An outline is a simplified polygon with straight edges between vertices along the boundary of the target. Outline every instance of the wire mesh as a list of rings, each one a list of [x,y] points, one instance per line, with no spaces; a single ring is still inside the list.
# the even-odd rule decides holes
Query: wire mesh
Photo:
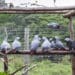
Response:
[[[57,30],[53,29],[55,30],[49,28],[47,25],[44,25],[39,27],[39,25],[37,26],[33,25],[31,26],[27,26],[27,27],[23,25],[22,26],[20,25],[16,25],[13,23],[14,24],[9,23],[9,24],[5,26],[5,25],[0,26],[0,44],[1,44],[4,38],[4,37],[8,36],[8,41],[11,45],[16,36],[19,36],[20,38],[21,44],[22,42],[22,46],[21,50],[25,50],[27,49],[26,45],[27,43],[25,42],[29,41],[29,46],[30,48],[30,44],[35,34],[39,34],[40,37],[47,36],[45,37],[52,38],[57,35],[61,37],[59,38],[63,37],[61,38],[65,38],[65,36],[63,34],[65,34],[67,31],[67,29],[62,29],[60,33],[60,30],[56,29]],[[68,70],[70,73],[70,75],[71,75],[71,63],[71,59],[69,55],[64,56],[62,55],[46,55],[44,56],[33,56],[29,57],[30,61],[30,65],[33,64],[37,64],[35,63],[39,64],[39,66],[31,70],[30,73],[32,75],[36,73],[38,74],[39,71],[40,75],[44,75],[52,69],[50,69],[48,68],[47,70],[45,69],[49,66],[49,67],[53,66],[55,66],[54,62],[55,63],[58,65],[60,63],[67,65],[69,64],[69,70]],[[23,65],[27,64],[25,63],[26,59],[24,58],[27,56],[23,55],[8,55],[8,59],[10,59],[9,64],[9,72],[12,72],[17,69]],[[25,39],[25,28],[29,28],[29,35],[28,33],[29,39]],[[24,68],[22,71],[16,74],[17,75],[22,75],[23,71],[24,73]],[[0,71],[3,71],[3,68],[2,67],[4,66],[0,65],[0,69],[1,67]],[[48,64],[50,63],[54,63],[52,65]],[[40,67],[40,69],[41,70],[37,69]],[[61,34],[63,35],[61,36],[59,35]],[[49,65],[47,66],[43,66],[45,65]],[[43,67],[42,69],[40,66],[41,66]],[[41,44],[40,47],[38,48],[41,48]],[[46,60],[47,62],[47,63],[45,62]],[[60,74],[61,75],[62,71]],[[6,28],[6,32],[5,30]],[[47,74],[49,75],[49,73]],[[55,75],[54,73],[53,75]]]

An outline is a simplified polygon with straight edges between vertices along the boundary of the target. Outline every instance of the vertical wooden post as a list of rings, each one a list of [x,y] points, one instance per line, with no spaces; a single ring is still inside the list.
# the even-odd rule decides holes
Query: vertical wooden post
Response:
[[[69,19],[70,20],[69,29],[70,33],[70,37],[73,41],[74,39],[74,32],[72,20],[72,15]]]
[[[72,75],[75,75],[75,55],[72,55],[71,59],[72,61]]]
[[[74,32],[72,20],[72,16],[71,15],[69,19],[70,19],[69,29],[70,31],[70,37],[73,41],[74,39]],[[72,75],[75,75],[75,55],[72,55],[71,59],[72,63]]]
[[[4,51],[5,54],[4,59],[4,72],[6,72],[7,74],[8,70],[8,60],[7,55]]]
[[[4,50],[5,55],[4,58],[4,72],[8,72],[8,60],[6,52],[6,50]],[[5,27],[4,29],[6,38],[8,39],[8,37],[7,28]]]
[[[25,33],[24,31],[25,34],[24,35],[25,47],[26,50],[29,50],[29,28],[25,28]],[[24,57],[25,63],[26,64],[30,64],[30,56],[29,55],[25,55]],[[25,71],[28,67],[28,65],[25,67]],[[29,75],[28,72],[23,75]]]

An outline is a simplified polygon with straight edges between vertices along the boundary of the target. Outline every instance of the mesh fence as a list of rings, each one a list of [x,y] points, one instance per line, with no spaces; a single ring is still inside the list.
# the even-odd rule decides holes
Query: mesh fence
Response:
[[[19,26],[21,25],[17,26],[19,25],[15,26],[14,24],[10,25],[10,24],[7,26],[0,26],[0,44],[1,44],[5,36],[6,37],[7,35],[8,39],[8,41],[11,45],[16,36],[19,36],[20,38],[21,44],[22,42],[22,48],[20,49],[24,50],[29,49],[30,45],[31,42],[35,34],[39,34],[40,37],[45,36],[49,38],[51,38],[57,35],[58,35],[62,34],[62,36],[60,38],[65,36],[63,34],[66,33],[67,30],[66,29],[62,29],[60,33],[60,30],[52,30],[46,26],[43,26],[39,27],[39,25],[35,27],[36,26],[30,26],[26,28],[25,26]],[[39,64],[39,67],[38,67],[37,67],[30,71],[30,74],[33,75],[38,74],[39,71],[40,75],[45,75],[47,72],[48,74],[46,75],[49,75],[49,74],[51,70],[51,69],[48,68],[47,70],[45,69],[49,66],[50,68],[52,66],[56,64],[54,64],[50,65],[49,63],[56,63],[58,65],[58,63],[63,63],[59,65],[60,67],[60,65],[64,66],[62,64],[67,65],[68,65],[67,68],[69,65],[69,70],[67,72],[69,71],[69,74],[71,75],[71,59],[69,55],[68,56],[66,55],[67,56],[59,55],[52,55],[54,56],[48,55],[50,56],[44,56],[46,57],[40,56],[38,56],[28,57],[30,61],[29,60],[30,64],[35,64],[35,63]],[[26,63],[25,61],[27,61],[27,56],[25,55],[8,55],[8,59],[11,59],[11,61],[9,61],[9,72],[12,72],[17,69],[23,65],[27,64]],[[3,64],[1,60],[0,61],[2,65],[0,65],[0,71],[3,71]],[[24,68],[22,71],[17,73],[16,75],[22,75],[23,71],[24,73]],[[57,75],[55,74],[56,72],[55,70],[53,74],[53,75]],[[64,75],[64,73],[65,72],[62,72],[59,74],[62,75],[61,73],[63,73],[63,74]],[[49,35],[52,33],[53,33],[53,35]],[[45,65],[49,65],[48,66],[43,66]],[[41,65],[43,68],[40,67]],[[45,61],[49,61],[47,62],[45,62]],[[42,61],[43,61],[44,61],[43,63]],[[59,34],[58,33],[59,31]],[[41,69],[38,69],[39,68]]]

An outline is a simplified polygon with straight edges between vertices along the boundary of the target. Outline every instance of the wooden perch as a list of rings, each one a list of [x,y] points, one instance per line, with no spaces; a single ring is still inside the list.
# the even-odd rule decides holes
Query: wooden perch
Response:
[[[37,11],[33,10],[27,11],[28,10],[24,11],[25,10],[20,11],[14,10],[15,11],[10,11],[6,10],[8,11],[0,11],[0,15],[1,13],[4,14],[2,13],[7,14],[7,13],[10,14],[32,14],[30,13],[35,14],[64,14],[68,12],[66,11],[39,11],[35,10]]]
[[[70,18],[70,16],[75,16],[75,10],[70,10],[70,11],[62,15],[66,18]]]
[[[41,13],[40,14],[50,13],[51,15],[51,13],[54,14],[58,13],[58,14],[62,13],[61,14],[66,12],[62,12],[65,10],[75,10],[75,6],[69,6],[67,7],[49,7],[43,8],[45,7],[37,8],[8,8],[0,9],[0,13],[4,14],[2,13],[7,14],[7,13],[10,14],[29,14],[27,13],[32,14],[30,13],[35,14]]]
[[[43,51],[39,50],[36,52],[32,54],[35,55],[51,55],[55,54],[60,55],[67,55],[68,54],[75,55],[75,50],[69,50],[71,51],[67,50],[50,50],[46,52],[41,52]],[[31,55],[31,51],[29,50],[25,50],[15,51],[15,52],[12,50],[8,52],[7,55],[10,54],[22,54],[23,56],[23,54],[27,55]]]

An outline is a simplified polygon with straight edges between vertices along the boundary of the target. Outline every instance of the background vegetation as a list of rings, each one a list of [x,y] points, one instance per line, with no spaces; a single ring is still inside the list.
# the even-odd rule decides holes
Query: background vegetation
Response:
[[[60,15],[56,14],[57,15],[49,14],[0,14],[0,26],[3,26],[7,27],[8,31],[8,36],[9,34],[8,38],[12,40],[14,38],[12,38],[14,34],[14,36],[18,36],[18,34],[21,38],[22,40],[24,37],[24,29],[25,27],[29,27],[30,29],[30,38],[33,37],[34,34],[39,34],[40,36],[53,37],[56,35],[60,36],[61,39],[64,39],[64,37],[69,36],[68,28],[69,20],[62,17],[64,16]],[[48,23],[52,23],[50,22],[54,22],[58,23],[62,26],[64,27],[60,30],[54,30],[50,29],[47,25]],[[1,36],[0,37],[3,38],[4,36],[4,32],[3,34],[1,33],[0,32]],[[12,29],[15,31],[13,32],[11,31],[10,33],[9,30],[11,30]],[[17,34],[16,32],[17,30]]]
[[[29,71],[29,74],[32,75],[72,75],[72,71],[71,66],[72,68],[70,60],[70,56],[63,56],[63,57],[62,61],[60,61],[57,63],[47,59],[37,60],[35,58],[35,61],[32,57],[32,60],[30,62],[30,66],[34,65],[32,64],[37,64],[37,66]],[[24,55],[17,55],[19,56],[15,55],[15,59],[13,55],[10,56],[7,57],[9,58],[13,58],[13,60],[9,61],[9,72],[7,73],[11,73],[15,71],[15,70],[19,68],[25,64],[24,61]],[[0,75],[5,75],[7,74],[3,74],[3,63],[0,63],[0,72],[1,74]],[[22,75],[24,73],[24,69],[23,69],[17,73],[15,74],[18,75]]]
[[[55,14],[57,15],[51,14],[0,14],[0,44],[5,36],[5,33],[3,28],[6,27],[8,31],[8,41],[11,43],[12,42],[14,37],[16,36],[20,36],[21,38],[22,43],[24,40],[24,29],[25,27],[29,27],[30,29],[30,42],[32,39],[34,34],[39,34],[40,36],[44,36],[49,37],[47,38],[53,37],[57,35],[58,36],[60,36],[61,40],[64,41],[64,38],[68,36],[69,36],[68,26],[69,22],[69,20],[65,18],[61,15]],[[61,62],[60,61],[58,62],[52,62],[54,61],[44,59],[40,61],[40,58],[39,60],[38,58],[39,62],[36,60],[31,62],[31,64],[36,64],[34,63],[38,64],[38,66],[31,70],[30,73],[32,75],[71,75],[72,73],[71,66],[70,57],[68,56],[63,56]],[[12,59],[14,60],[10,61],[9,66],[9,73],[14,71],[15,70],[25,64],[24,61],[23,56],[15,56],[11,55],[13,56],[9,56],[9,58],[14,58]],[[55,30],[51,29],[46,25],[51,22],[55,22],[58,23],[62,26],[64,27],[60,30]],[[3,64],[0,60],[0,70],[2,73],[3,69]],[[24,70],[21,71],[16,74],[17,75],[22,75],[22,73]],[[58,58],[61,58],[59,55]],[[0,75],[4,75],[2,74],[0,74]],[[55,59],[57,58],[56,56]],[[12,30],[14,31],[11,31]]]

